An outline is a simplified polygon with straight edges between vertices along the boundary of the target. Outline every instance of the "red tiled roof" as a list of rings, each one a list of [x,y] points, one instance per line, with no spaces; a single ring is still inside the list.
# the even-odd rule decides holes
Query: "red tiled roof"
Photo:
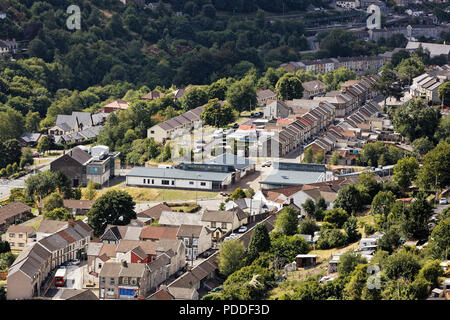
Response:
[[[179,228],[180,227],[172,227],[152,226],[145,226],[144,228],[143,226],[141,233],[139,237],[141,239],[152,239],[156,240],[163,239],[177,239],[177,235]]]

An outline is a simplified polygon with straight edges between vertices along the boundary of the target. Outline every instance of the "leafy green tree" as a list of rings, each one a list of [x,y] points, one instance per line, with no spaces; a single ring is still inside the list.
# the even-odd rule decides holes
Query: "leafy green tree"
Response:
[[[394,97],[397,99],[403,96],[402,92],[397,75],[393,70],[386,68],[385,67],[381,74],[381,75],[373,85],[373,88],[378,91],[383,95],[384,99],[384,105],[386,108],[386,102],[389,97]]]
[[[63,199],[59,193],[54,192],[45,198],[43,202],[42,210],[44,214],[49,212],[57,208],[61,208],[64,207],[63,200]]]
[[[413,150],[416,156],[421,157],[430,151],[434,146],[433,142],[427,137],[423,137],[421,138],[415,139],[412,143]]]
[[[377,194],[373,199],[371,206],[372,215],[373,214],[379,214],[383,216],[383,217],[387,217],[389,214],[396,200],[395,196],[394,195],[391,191],[381,191],[377,193]]]
[[[221,246],[219,250],[219,258],[218,256],[219,264],[219,272],[225,276],[229,276],[234,272],[240,269],[243,265],[243,260],[245,256],[245,248],[242,242],[236,239],[231,239],[231,240],[224,242]]]
[[[301,204],[302,208],[303,208],[308,216],[313,217],[316,209],[314,201],[310,198],[307,198],[304,203]]]
[[[305,148],[304,156],[302,162],[305,163],[312,163],[313,161],[313,152],[312,148],[307,148],[306,150]]]
[[[301,234],[308,234],[312,236],[313,236],[316,231],[320,230],[320,228],[316,223],[314,219],[311,219],[309,218],[302,221],[299,226],[298,232]]]
[[[196,108],[205,104],[208,102],[208,96],[204,89],[197,87],[195,87],[191,89],[183,96],[182,101],[182,105],[184,110],[187,111]]]
[[[441,115],[438,109],[433,107],[429,107],[427,101],[422,98],[409,100],[408,102],[397,108],[391,113],[393,123],[395,130],[410,141],[413,141],[418,138],[425,137],[432,139],[439,124],[441,117]]]
[[[366,204],[370,203],[373,198],[378,192],[380,189],[380,187],[374,176],[375,175],[371,172],[365,171],[358,176],[358,186],[357,186],[362,196],[363,194],[365,199],[365,204]]]
[[[286,235],[293,235],[297,233],[298,223],[298,212],[294,209],[290,207],[287,207],[281,211],[278,215],[275,221],[275,229],[276,231]]]
[[[0,254],[0,270],[2,270],[3,271],[8,269],[12,264],[15,260],[16,257],[14,255],[10,250],[9,252],[1,253]]]
[[[444,188],[450,184],[450,166],[448,165],[450,162],[450,144],[445,142],[440,142],[435,148],[431,150],[423,157],[422,164],[417,175],[417,183],[421,188],[426,189],[431,189]]]
[[[449,259],[450,255],[450,217],[447,217],[439,222],[437,226],[433,230],[430,237],[429,247],[432,254],[433,258],[438,259],[443,259],[441,260]]]
[[[340,208],[349,213],[353,214],[362,210],[363,199],[359,191],[355,184],[351,184],[345,186],[338,191],[338,195],[335,201],[334,206],[336,208]]]
[[[37,147],[37,148],[39,152],[43,152],[45,154],[46,151],[50,150],[50,142],[48,138],[44,135],[39,141]]]
[[[419,58],[415,57],[411,57],[401,61],[397,67],[397,69],[399,73],[403,78],[407,79],[409,84],[413,83],[412,82],[412,79],[425,72],[425,67],[421,60]]]
[[[265,252],[269,250],[271,245],[270,238],[267,228],[264,224],[259,224],[255,227],[251,236],[248,248],[247,255],[249,262],[251,262],[257,258],[260,252]]]
[[[450,105],[450,81],[447,81],[439,87],[438,92],[438,96],[442,103],[442,106],[447,107],[449,107]]]
[[[304,238],[298,235],[294,235],[290,236],[284,234],[276,233],[271,233],[271,247],[270,251],[278,260],[282,262],[283,266],[288,263],[292,262],[298,254],[305,254],[310,251],[310,247]]]
[[[97,191],[95,189],[93,180],[90,180],[87,185],[87,187],[84,194],[84,197],[89,200],[93,200],[96,196],[97,195]]]
[[[389,279],[394,280],[398,279],[401,277],[406,279],[412,281],[421,269],[418,256],[411,252],[403,249],[398,252],[393,254],[385,259],[383,266],[384,272]]]
[[[433,210],[432,206],[427,199],[426,193],[420,192],[415,198],[415,202],[414,200],[409,207],[405,210],[401,220],[401,230],[405,237],[409,239],[412,238],[418,239],[429,235],[428,222],[429,218],[433,215]]]
[[[354,242],[357,240],[361,238],[361,233],[358,232],[358,226],[357,224],[358,220],[354,217],[350,217],[343,225],[347,238],[348,243],[349,242]]]
[[[25,130],[31,133],[40,131],[39,130],[39,126],[41,119],[38,112],[32,112],[31,110],[26,114],[25,121]]]
[[[399,233],[397,229],[393,227],[391,227],[386,231],[378,242],[378,246],[380,249],[388,252],[391,253],[399,246],[400,242],[400,237]]]
[[[352,273],[355,269],[357,265],[367,263],[366,259],[362,257],[361,256],[361,255],[353,251],[348,251],[346,252],[340,256],[339,261],[339,265],[338,263],[337,269],[340,275],[348,275]]]
[[[439,141],[447,139],[450,137],[450,118],[448,117],[442,117],[440,121],[439,125],[435,133],[435,138],[438,142]]]
[[[231,105],[234,109],[238,111],[239,115],[244,111],[248,110],[252,110],[256,107],[257,103],[256,94],[256,90],[254,84],[249,78],[245,78],[236,82],[229,86],[226,95],[226,99]]]
[[[284,100],[289,100],[302,98],[304,89],[300,80],[298,77],[291,73],[286,73],[279,79],[275,86],[275,90],[278,95],[278,97]]]
[[[244,191],[241,187],[237,187],[233,192],[230,197],[231,200],[236,200],[246,198],[246,195]]]
[[[48,195],[56,190],[57,188],[56,174],[48,170],[47,171],[41,172],[31,176],[25,180],[26,194],[31,197],[37,196],[38,200],[45,198]]]
[[[411,183],[415,180],[419,167],[419,164],[416,158],[412,157],[407,157],[409,158],[404,158],[398,161],[394,166],[394,172],[393,179],[401,188],[405,190],[410,187]]]
[[[230,104],[226,102],[222,105],[218,102],[217,98],[212,100],[210,100],[204,108],[202,113],[200,117],[206,125],[210,125],[218,128],[223,127],[235,121],[235,116],[232,108]]]
[[[344,295],[345,299],[350,300],[360,300],[363,291],[367,284],[366,285],[369,275],[367,272],[367,265],[361,264],[362,265],[357,265],[355,269],[351,272],[350,276],[350,280],[345,287],[343,295]]]
[[[8,241],[4,241],[0,240],[0,254],[3,253],[11,251],[9,242]]]
[[[44,213],[44,219],[49,220],[53,220],[66,221],[71,218],[73,218],[73,216],[66,208],[60,207],[61,208],[56,208],[50,211]]]
[[[439,277],[443,275],[443,270],[441,266],[440,265],[440,260],[433,260],[426,262],[424,266],[420,269],[418,276],[418,277],[422,277],[428,281],[431,285],[433,287],[438,287],[439,285]]]
[[[95,201],[88,213],[88,223],[94,230],[94,235],[99,236],[103,233],[108,224],[119,225],[127,225],[131,219],[136,219],[136,214],[134,210],[135,203],[130,195],[126,192],[118,190],[109,190]]]
[[[26,147],[22,154],[20,161],[20,167],[23,168],[28,165],[32,165],[34,162],[34,161],[31,149]]]
[[[318,248],[323,250],[337,247],[341,247],[345,245],[346,244],[348,239],[347,240],[346,234],[345,234],[338,229],[324,229],[323,225],[322,223],[321,234],[321,235],[317,243]]]
[[[332,224],[337,228],[341,228],[344,224],[349,219],[349,215],[348,214],[344,209],[339,208],[335,208],[325,212],[324,221]]]
[[[334,150],[336,151],[333,151],[332,155],[331,160],[330,159],[332,165],[338,165],[340,157],[340,154],[338,150]]]

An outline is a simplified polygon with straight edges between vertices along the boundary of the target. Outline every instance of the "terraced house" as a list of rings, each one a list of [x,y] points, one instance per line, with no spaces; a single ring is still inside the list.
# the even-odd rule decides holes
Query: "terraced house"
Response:
[[[24,299],[29,299],[40,296],[41,292],[41,284],[56,268],[67,261],[82,257],[86,250],[92,236],[92,229],[86,224],[80,220],[77,221],[69,220],[66,228],[54,234],[40,240],[31,246],[27,246],[17,258],[8,270],[7,283],[7,300]]]

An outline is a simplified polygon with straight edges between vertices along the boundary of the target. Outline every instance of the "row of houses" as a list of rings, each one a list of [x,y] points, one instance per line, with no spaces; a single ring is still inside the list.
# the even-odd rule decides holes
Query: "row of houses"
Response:
[[[87,248],[92,236],[92,229],[81,220],[75,221],[71,219],[66,223],[65,228],[53,234],[38,241],[32,245],[26,246],[9,268],[7,278],[7,300],[22,299],[30,299],[41,295],[41,286],[48,277],[51,277],[52,273],[57,267],[66,262],[76,258],[81,259],[86,252]]]
[[[316,74],[321,74],[328,73],[343,67],[355,72],[356,73],[361,75],[369,71],[375,71],[380,69],[389,59],[382,55],[375,56],[344,57],[299,61],[297,62],[290,62],[281,64],[280,67],[284,68],[286,71],[294,73],[299,70],[310,71]]]
[[[167,284],[161,285],[158,290],[147,298],[149,300],[198,300],[209,291],[223,283],[223,279],[217,278],[218,262],[218,250],[198,265],[189,269],[179,277]],[[245,248],[248,247],[254,228],[253,226],[246,232],[236,238],[243,243]],[[264,224],[269,232],[273,231],[276,215],[271,215],[259,223]]]
[[[436,103],[441,103],[438,92],[440,86],[450,79],[450,65],[444,65],[444,66],[431,69],[424,73],[412,79],[412,83],[410,87],[410,93],[412,97],[423,97],[429,101]]]
[[[194,109],[188,111],[182,114],[160,123],[152,127],[147,130],[147,138],[153,138],[156,142],[163,143],[167,140],[184,134],[194,129],[198,128],[201,124],[200,116],[203,111],[203,105]],[[223,104],[223,101],[219,101],[219,103]]]
[[[10,40],[8,39],[4,40],[0,39],[0,57],[8,53],[16,53],[19,51],[19,47],[18,44],[15,39]]]

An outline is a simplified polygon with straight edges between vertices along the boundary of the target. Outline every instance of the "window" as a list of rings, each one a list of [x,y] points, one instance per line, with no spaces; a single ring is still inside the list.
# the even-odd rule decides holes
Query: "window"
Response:
[[[124,285],[125,284],[128,284],[128,277],[123,277],[122,281]]]
[[[15,234],[14,233],[10,233],[9,236],[10,238],[14,238],[15,236]]]
[[[135,278],[131,278],[130,283],[132,285],[136,285],[137,283],[137,279]]]
[[[101,284],[105,284],[105,277],[101,277]]]
[[[190,248],[186,248],[185,250],[186,254],[186,256],[190,256],[190,251],[191,249]]]
[[[15,246],[14,242],[10,242],[10,246],[13,247]]]
[[[23,243],[19,243],[19,247],[24,247],[25,244]]]
[[[222,223],[221,226],[224,230],[225,229],[227,228],[227,223]]]
[[[191,181],[190,180],[189,185],[194,185],[194,183],[195,182]]]
[[[154,179],[152,179],[152,184],[154,184]]]
[[[150,131],[152,135],[153,134],[156,132],[153,130]]]
[[[168,180],[162,180],[161,183],[163,185],[169,185],[170,183],[170,181]]]
[[[216,227],[216,222],[211,222],[211,227],[214,228]]]
[[[171,183],[173,186],[175,183],[175,181],[173,179]]]
[[[198,239],[197,238],[193,238],[193,244],[194,246],[198,246]]]
[[[202,186],[206,186],[206,183],[205,182],[201,182],[200,185]]]
[[[109,296],[113,296],[114,294],[114,288],[108,288],[107,295]]]
[[[189,238],[184,238],[184,243],[187,247],[189,244]]]
[[[114,278],[110,278],[110,285],[114,285],[115,283],[115,279]]]
[[[146,180],[148,179],[143,179],[143,184],[146,184]]]
[[[18,234],[19,238],[23,238],[23,234],[20,233]]]
[[[102,264],[100,262],[98,265],[99,270],[100,269],[102,268]]]

